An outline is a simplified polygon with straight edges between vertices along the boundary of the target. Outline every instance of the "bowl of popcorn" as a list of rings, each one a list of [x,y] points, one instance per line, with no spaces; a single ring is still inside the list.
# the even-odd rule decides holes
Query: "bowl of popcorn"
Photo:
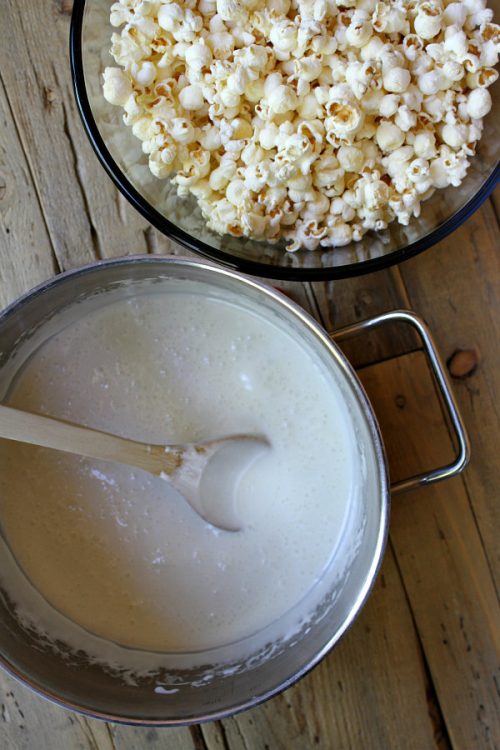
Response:
[[[129,201],[158,229],[190,250],[244,272],[272,278],[308,280],[347,277],[392,265],[427,249],[458,227],[485,199],[499,181],[500,105],[495,95],[500,29],[492,19],[497,1],[398,0],[379,2],[371,0],[186,0],[155,2],[151,0],[75,0],[71,32],[71,58],[76,97],[87,132],[105,169]]]

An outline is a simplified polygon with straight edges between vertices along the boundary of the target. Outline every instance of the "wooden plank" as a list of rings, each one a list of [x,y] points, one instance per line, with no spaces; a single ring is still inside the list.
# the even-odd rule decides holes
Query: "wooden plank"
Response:
[[[0,733],[2,750],[41,750],[45,748],[52,750],[112,750],[112,746],[103,739],[97,744],[96,737],[86,720],[71,712],[64,710],[33,694],[4,673],[0,671]]]
[[[310,285],[323,325],[330,331],[390,310],[405,306],[403,294],[397,278],[390,269],[350,279]],[[409,328],[394,324],[373,332],[367,333],[361,337],[344,342],[341,347],[348,358],[355,367],[359,367],[407,352],[415,348],[418,340]]]
[[[490,572],[462,479],[457,479],[395,498],[392,506],[391,539],[450,738],[454,748],[492,749],[500,745],[500,697],[499,693],[500,613]],[[436,414],[434,389],[423,353],[415,353],[363,370],[360,374],[380,421],[394,475],[406,475],[415,469],[439,465],[449,460],[451,446],[441,419]],[[415,457],[420,466],[415,467]]]
[[[498,225],[500,226],[500,187],[497,187],[495,191],[492,193],[491,200],[496,217]]]
[[[72,175],[71,184],[73,192],[79,187],[83,195],[94,244],[94,251],[97,257],[111,257],[149,252],[163,254],[171,254],[180,248],[158,232],[130,205],[126,199],[114,185],[103,169],[91,147],[78,114],[69,77],[69,67],[63,68],[64,76],[58,83],[61,99],[55,98],[50,107],[57,107],[60,101],[64,117],[65,135],[74,157],[76,183]],[[61,47],[66,45],[69,32],[69,24],[60,23],[58,40]]]
[[[113,744],[113,750],[139,750],[144,747],[150,750],[205,750],[205,746],[198,727],[167,728],[137,728],[118,725],[108,725]]]
[[[433,249],[401,266],[401,272],[411,303],[417,311],[422,311],[430,324],[443,357],[448,361],[458,349],[473,353],[477,359],[477,367],[464,376],[453,378],[454,389],[472,439],[472,457],[464,479],[486,554],[498,591],[500,587],[500,548],[498,544],[500,525],[500,506],[498,502],[500,482],[499,450],[500,446],[500,247],[498,226],[490,203],[486,202],[460,229]]]
[[[452,462],[456,454],[452,439],[449,433],[442,406],[424,351],[416,351],[400,357],[358,370],[358,374],[366,390],[378,418],[387,454],[391,483]],[[435,444],[432,448],[436,455],[427,460],[422,458],[421,443],[428,430]],[[398,505],[399,497],[395,497],[393,507]]]
[[[426,696],[427,685],[425,672],[409,611],[401,589],[401,583],[392,553],[388,551],[377,583],[365,608],[352,628],[330,655],[311,673],[292,688],[262,706],[222,722],[222,729],[216,725],[201,726],[209,750],[224,748],[223,739],[231,750],[302,750],[309,748],[347,750],[358,747],[364,750],[399,749],[404,735],[406,748],[418,750],[447,746],[439,727],[434,728]]]
[[[1,26],[10,32],[4,35],[0,51],[0,68],[18,129],[34,175],[35,182],[60,266],[65,267],[90,261],[93,257],[93,241],[84,197],[80,190],[76,189],[75,156],[65,134],[65,116],[62,106],[47,106],[47,101],[58,88],[55,78],[55,67],[48,64],[50,50],[48,37],[53,36],[54,8],[40,3],[37,10],[30,4],[24,3],[23,12],[19,12],[19,3],[9,1],[2,3]],[[42,27],[44,31],[44,44],[35,43],[35,35],[39,40]],[[20,67],[19,60],[25,63]]]
[[[38,283],[54,275],[57,269],[50,242],[25,158],[12,118],[3,87],[0,81],[0,125],[2,132],[0,143],[0,308],[6,306],[17,296]]]
[[[12,678],[0,671],[0,745],[3,750],[18,750],[22,748],[29,750],[98,750],[139,750],[144,747],[150,750],[204,750],[204,743],[199,728],[159,729],[144,727],[134,728],[87,718],[54,705],[25,688]]]
[[[3,37],[0,49],[0,68],[16,123],[29,163],[60,267],[69,268],[103,257],[149,251],[170,252],[169,241],[160,237],[123,199],[104,172],[91,148],[76,110],[71,84],[67,50],[69,27],[68,5],[48,1],[24,0],[21,11],[18,0],[5,0],[0,7],[0,27],[10,30]],[[43,43],[40,43],[40,29],[43,29]]]

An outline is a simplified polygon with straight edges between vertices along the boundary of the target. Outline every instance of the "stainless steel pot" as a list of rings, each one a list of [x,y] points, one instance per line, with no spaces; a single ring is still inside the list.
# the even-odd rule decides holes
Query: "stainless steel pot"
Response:
[[[383,447],[373,410],[352,368],[330,336],[306,312],[275,290],[230,271],[195,260],[138,256],[102,262],[57,276],[16,301],[0,315],[0,380],[6,384],[14,353],[62,311],[66,320],[78,315],[79,305],[91,296],[101,295],[104,302],[110,293],[131,296],[148,285],[174,279],[208,284],[287,328],[303,346],[321,360],[323,368],[340,386],[354,425],[363,460],[360,498],[354,505],[338,554],[347,561],[341,575],[326,576],[320,605],[315,608],[310,620],[283,641],[273,640],[271,629],[267,645],[252,654],[252,639],[245,645],[250,656],[242,662],[230,657],[229,652],[215,649],[200,656],[197,667],[187,667],[181,658],[158,655],[157,673],[126,682],[119,673],[89,662],[83,654],[65,653],[64,643],[55,648],[21,625],[5,592],[0,592],[1,651],[0,662],[7,671],[44,696],[71,709],[109,720],[140,724],[174,725],[220,718],[251,707],[285,689],[316,665],[337,642],[358,614],[369,593],[381,561],[388,532],[390,490]],[[451,465],[397,484],[396,491],[443,479],[462,470],[468,459],[467,437],[437,353],[425,325],[410,312],[400,310],[335,333],[337,341],[392,319],[412,324],[421,335],[458,437],[459,455]],[[6,394],[0,388],[0,400]]]

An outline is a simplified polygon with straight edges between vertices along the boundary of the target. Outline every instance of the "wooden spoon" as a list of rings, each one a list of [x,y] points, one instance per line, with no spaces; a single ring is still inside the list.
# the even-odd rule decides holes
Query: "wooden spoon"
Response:
[[[257,457],[270,447],[265,438],[247,435],[236,435],[206,442],[172,446],[142,443],[86,427],[0,405],[0,438],[33,444],[100,460],[113,461],[138,468],[165,479],[180,492],[193,509],[207,522],[223,530],[236,531],[241,528],[234,506],[234,495],[237,483],[243,473]]]

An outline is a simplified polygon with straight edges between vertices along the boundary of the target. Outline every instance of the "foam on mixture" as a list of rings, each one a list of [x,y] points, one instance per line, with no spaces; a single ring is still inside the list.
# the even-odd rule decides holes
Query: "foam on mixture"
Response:
[[[189,292],[143,294],[92,310],[44,342],[26,361],[9,390],[9,405],[67,419],[135,439],[157,443],[179,443],[204,440],[235,433],[265,434],[273,447],[245,473],[235,498],[243,529],[237,533],[221,531],[204,522],[166,482],[135,469],[0,440],[0,519],[5,539],[25,575],[50,606],[97,637],[133,648],[166,652],[193,652],[234,643],[263,629],[299,603],[321,577],[333,555],[344,526],[357,471],[355,441],[339,388],[316,358],[280,326],[230,302]]]

